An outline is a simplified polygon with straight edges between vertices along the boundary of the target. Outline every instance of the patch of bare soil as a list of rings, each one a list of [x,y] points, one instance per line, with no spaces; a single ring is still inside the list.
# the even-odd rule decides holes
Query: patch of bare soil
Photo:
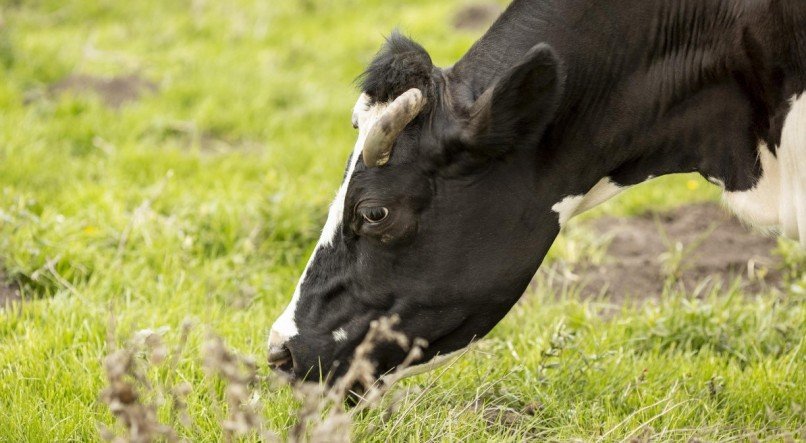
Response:
[[[494,3],[484,3],[467,6],[460,9],[454,16],[452,22],[455,29],[471,31],[483,30],[489,27],[497,18],[502,13],[502,7]]]
[[[742,287],[749,292],[757,292],[769,287],[780,287],[782,276],[779,270],[781,266],[780,259],[773,254],[777,240],[749,230],[717,204],[707,203],[682,207],[667,213],[653,213],[633,218],[604,218],[593,221],[588,225],[600,235],[612,238],[604,262],[598,265],[584,264],[560,272],[554,285],[571,283],[578,286],[582,297],[606,296],[614,302],[655,298],[661,295],[668,281],[687,292],[712,288],[715,283],[727,287],[740,278]]]
[[[0,271],[0,310],[6,308],[12,304],[17,303],[21,301],[21,297],[19,289],[17,285],[9,282],[7,277],[2,273]]]
[[[66,93],[83,94],[97,94],[107,106],[117,109],[126,104],[138,100],[143,94],[156,92],[158,88],[156,84],[135,74],[106,78],[80,74],[73,74],[51,85],[48,89],[49,95],[56,96]]]
[[[258,142],[246,139],[237,139],[221,136],[199,128],[196,123],[187,121],[176,121],[154,128],[154,130],[166,140],[172,140],[176,142],[184,149],[198,148],[200,153],[212,155],[229,153],[237,151],[243,153],[256,153],[263,152],[265,145]]]

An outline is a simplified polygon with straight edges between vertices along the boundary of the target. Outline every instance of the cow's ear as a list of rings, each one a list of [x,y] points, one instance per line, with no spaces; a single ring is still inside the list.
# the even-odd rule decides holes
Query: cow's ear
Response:
[[[505,73],[481,95],[471,109],[469,121],[461,134],[464,144],[474,150],[481,151],[490,156],[498,156],[517,146],[532,146],[539,142],[546,128],[553,120],[563,93],[564,74],[561,62],[550,45],[542,43],[531,48],[520,62]]]

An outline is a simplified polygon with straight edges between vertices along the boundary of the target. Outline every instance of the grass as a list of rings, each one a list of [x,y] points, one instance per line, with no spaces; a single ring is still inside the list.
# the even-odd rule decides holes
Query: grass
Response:
[[[208,327],[240,353],[254,356],[263,366],[267,328],[284,307],[320,229],[354,138],[349,112],[357,95],[352,83],[392,27],[399,26],[429,47],[437,64],[450,65],[479,35],[450,29],[450,15],[466,2],[413,0],[403,4],[378,0],[210,1],[0,0],[0,262],[5,276],[21,285],[25,304],[0,313],[0,441],[83,441],[100,439],[97,423],[114,424],[114,418],[98,398],[106,383],[103,368],[110,311],[118,321],[114,339],[120,344],[139,329],[169,327],[164,340],[175,345],[186,317],[203,326],[190,333],[186,352],[173,371],[152,370],[154,378],[182,380],[194,388],[186,400],[193,425],[182,433],[195,442],[222,438],[215,408],[222,407],[205,388],[208,379],[197,357]],[[699,298],[670,289],[659,302],[612,307],[605,300],[579,301],[573,293],[554,295],[538,284],[490,336],[451,367],[407,381],[397,414],[370,411],[355,418],[353,436],[376,441],[445,440],[619,440],[652,436],[660,440],[804,439],[806,398],[806,283],[804,258],[789,243],[780,244],[791,276],[785,291],[753,294],[725,287]],[[718,197],[715,188],[698,178],[667,177],[632,190],[588,216],[624,215]],[[159,90],[115,111],[90,94],[48,95],[48,86],[75,72],[105,77],[135,73],[159,85]],[[288,390],[261,386],[262,418],[270,429],[287,436],[299,404]],[[549,258],[576,260],[596,242],[576,234],[560,240]],[[162,420],[176,420],[161,409]]]

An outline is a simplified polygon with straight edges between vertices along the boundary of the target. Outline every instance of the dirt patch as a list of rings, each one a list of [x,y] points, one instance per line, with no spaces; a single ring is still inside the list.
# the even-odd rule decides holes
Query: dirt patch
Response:
[[[483,30],[489,27],[502,12],[502,7],[493,3],[480,4],[472,5],[461,8],[454,16],[452,20],[452,24],[455,29],[471,31]]]
[[[47,89],[50,96],[57,96],[65,93],[84,94],[97,94],[107,106],[117,109],[126,104],[138,100],[143,94],[156,92],[158,88],[156,84],[134,74],[108,78],[98,77],[82,74],[73,74],[52,85]]]
[[[9,283],[9,279],[2,273],[0,273],[0,311],[15,303],[21,302],[21,297],[19,287],[13,283]]]
[[[586,264],[572,266],[562,270],[551,286],[571,284],[579,288],[582,298],[603,295],[615,302],[631,299],[657,298],[662,293],[666,284],[673,284],[690,293],[699,290],[702,295],[716,284],[727,287],[740,278],[742,288],[749,292],[757,292],[772,287],[780,287],[782,276],[780,272],[781,261],[773,252],[776,246],[776,240],[751,231],[716,204],[708,203],[682,207],[670,212],[649,214],[633,218],[604,218],[593,221],[588,226],[600,235],[612,238],[604,262],[598,265]]]
[[[158,133],[164,140],[170,140],[176,142],[181,147],[185,149],[198,148],[201,153],[211,155],[228,153],[237,151],[243,153],[251,152],[256,153],[264,151],[265,145],[258,142],[246,139],[241,139],[229,138],[211,133],[200,128],[194,122],[180,121],[176,121],[155,128],[154,131]]]

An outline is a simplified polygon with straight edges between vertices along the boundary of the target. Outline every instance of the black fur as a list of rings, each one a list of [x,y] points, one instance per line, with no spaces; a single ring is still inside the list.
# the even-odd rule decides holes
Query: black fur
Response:
[[[393,100],[411,88],[418,88],[425,93],[428,98],[433,98],[433,81],[432,76],[435,69],[430,56],[422,46],[395,30],[364,72],[359,78],[361,89],[370,96],[373,102],[387,102]]]

